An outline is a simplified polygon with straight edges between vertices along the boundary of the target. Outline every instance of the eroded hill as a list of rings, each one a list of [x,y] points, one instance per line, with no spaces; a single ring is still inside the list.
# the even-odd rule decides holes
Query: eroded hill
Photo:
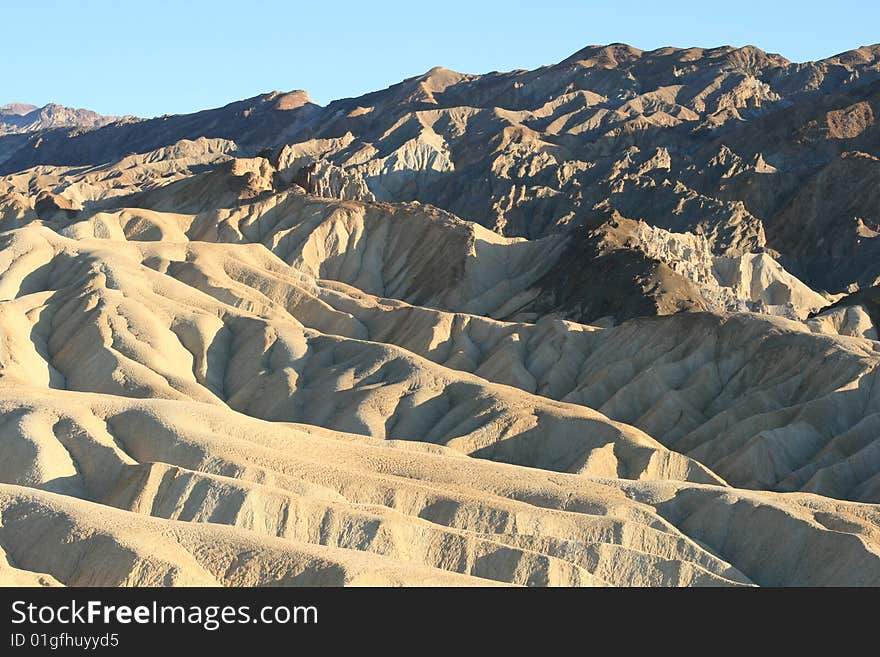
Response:
[[[318,107],[302,93],[273,94],[194,115],[108,124],[94,129],[40,129],[0,138],[0,450],[0,581],[13,584],[116,585],[478,584],[563,585],[880,585],[880,398],[874,390],[880,356],[874,319],[875,170],[879,150],[874,119],[880,49],[866,47],[822,62],[795,64],[752,48],[644,51],[611,46],[585,49],[554,67],[477,76],[437,69],[379,92]]]

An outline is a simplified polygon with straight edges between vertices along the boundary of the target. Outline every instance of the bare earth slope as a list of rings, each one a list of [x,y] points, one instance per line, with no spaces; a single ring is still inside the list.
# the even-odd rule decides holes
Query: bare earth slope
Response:
[[[875,327],[872,179],[878,146],[873,117],[880,52],[873,46],[812,64],[793,64],[753,48],[643,51],[618,45],[585,49],[557,66],[477,77],[438,69],[380,92],[318,108],[303,93],[273,94],[191,116],[113,123],[94,129],[36,129],[0,138],[0,581],[10,585],[657,585],[880,585],[880,344]],[[868,182],[834,194],[839,180]]]

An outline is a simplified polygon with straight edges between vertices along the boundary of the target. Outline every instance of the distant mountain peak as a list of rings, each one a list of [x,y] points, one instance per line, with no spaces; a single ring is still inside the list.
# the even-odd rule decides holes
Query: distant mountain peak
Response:
[[[288,92],[273,92],[272,97],[275,102],[275,109],[282,110],[293,110],[311,104],[315,104],[312,100],[307,92],[303,90],[295,90]]]
[[[624,43],[614,43],[606,45],[590,45],[578,51],[564,61],[569,62],[577,62],[583,66],[591,67],[614,68],[620,64],[638,59],[644,51]]]
[[[7,115],[17,115],[19,116],[27,114],[39,108],[34,105],[26,103],[15,103],[15,102],[0,106],[0,116]]]
[[[23,103],[11,103],[0,107],[0,135],[9,134],[17,134],[59,128],[74,128],[78,127],[91,128],[99,127],[115,121],[120,117],[105,116],[91,110],[67,107],[57,103],[49,103],[41,107]]]

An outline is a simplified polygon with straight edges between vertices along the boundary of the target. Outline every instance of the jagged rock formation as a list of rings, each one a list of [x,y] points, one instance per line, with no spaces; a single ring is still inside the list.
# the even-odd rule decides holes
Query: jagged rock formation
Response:
[[[617,45],[585,49],[554,67],[476,76],[438,69],[375,93],[318,107],[302,92],[268,95],[189,116],[118,122],[93,129],[38,129],[0,138],[0,557],[0,583],[49,585],[485,585],[880,585],[880,342],[876,341],[874,165],[880,156],[875,127],[879,48],[865,48],[820,62],[796,65],[753,48],[642,51]]]
[[[197,114],[111,124],[98,130],[58,129],[0,138],[0,171],[14,172],[36,165],[96,165],[202,137],[235,141],[239,155],[267,157],[283,183],[296,184],[321,197],[349,200],[429,203],[505,235],[534,239],[592,225],[613,213],[674,233],[693,233],[717,257],[737,258],[761,251],[814,290],[835,295],[873,284],[876,278],[877,186],[877,95],[880,83],[880,46],[863,47],[819,62],[796,64],[752,47],[645,51],[617,44],[587,47],[558,64],[533,71],[468,75],[437,68],[381,91],[319,107],[304,92],[272,93]],[[731,307],[738,304],[723,291],[699,290],[701,299],[682,299],[660,307]],[[762,303],[787,316],[802,317],[816,305],[785,307],[754,294],[733,293],[745,305]],[[767,275],[777,267],[762,256],[756,264]],[[572,318],[594,321],[601,318],[574,313]],[[667,264],[648,255],[655,268]],[[589,244],[574,249],[590,252]]]
[[[104,116],[90,110],[69,108],[56,104],[48,104],[42,107],[21,103],[11,103],[0,106],[0,135],[17,134],[42,131],[63,128],[82,128],[87,129],[96,128],[117,121],[120,117]]]

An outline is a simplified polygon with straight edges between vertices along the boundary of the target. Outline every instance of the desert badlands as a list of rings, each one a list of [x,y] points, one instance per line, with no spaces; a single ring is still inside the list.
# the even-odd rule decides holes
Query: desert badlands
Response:
[[[0,113],[0,581],[13,586],[525,585],[532,586],[880,586],[880,46],[862,47],[824,60],[798,64],[753,47],[643,50],[618,44],[585,48],[557,64],[535,70],[469,75],[439,68],[376,92],[319,106],[305,92],[271,93],[203,112],[150,119],[108,117],[58,106],[6,105]]]

